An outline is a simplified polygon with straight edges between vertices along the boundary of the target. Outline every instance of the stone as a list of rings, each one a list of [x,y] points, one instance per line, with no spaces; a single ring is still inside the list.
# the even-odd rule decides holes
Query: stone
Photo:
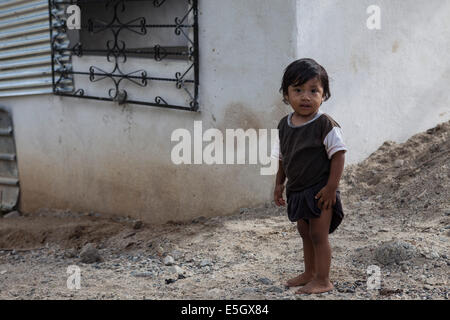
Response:
[[[207,218],[203,216],[199,216],[201,217],[194,218],[192,221],[192,223],[196,224],[199,223],[203,223],[207,221]]]
[[[17,218],[21,216],[21,214],[17,211],[12,211],[7,214],[2,217],[4,218]]]
[[[399,294],[403,293],[403,290],[401,289],[395,289],[383,288],[379,290],[379,294],[383,296],[386,296],[394,294]]]
[[[132,271],[131,274],[132,276],[137,277],[152,277],[154,276],[153,272],[144,272]]]
[[[169,272],[177,274],[177,275],[182,274],[185,272],[181,267],[174,265],[169,268]]]
[[[266,285],[273,285],[273,281],[267,278],[261,278],[257,280],[259,281],[259,282]]]
[[[439,259],[440,257],[438,253],[436,251],[432,250],[429,254],[430,255],[426,258],[431,259]]]
[[[96,262],[100,262],[104,260],[102,258],[99,253],[99,252],[92,243],[87,243],[83,248],[80,253],[80,258],[82,263],[86,263],[88,264]]]
[[[163,261],[164,265],[169,266],[173,265],[174,263],[175,262],[173,257],[169,255],[165,257]]]
[[[211,266],[212,264],[212,262],[210,260],[206,259],[205,259],[201,261],[200,266],[200,267]]]
[[[159,257],[160,255],[160,257],[164,255],[164,249],[159,245],[157,245],[155,249],[156,252]]]
[[[244,288],[242,291],[242,293],[247,294],[252,294],[257,292],[258,290],[256,288],[252,288],[250,287],[248,288]]]
[[[175,260],[178,260],[183,257],[183,253],[181,251],[177,250],[173,250],[170,254]]]
[[[217,288],[213,288],[213,289],[208,290],[208,296],[219,296],[224,294],[224,291],[221,289]]]
[[[395,159],[394,166],[398,168],[403,166],[404,164],[404,160],[400,159],[397,159],[396,161]]]
[[[138,230],[136,229],[140,229],[143,225],[143,222],[141,220],[138,220],[134,221],[133,225],[133,229]]]
[[[75,249],[69,249],[64,252],[64,257],[67,258],[73,258],[77,257],[77,253]]]
[[[173,283],[177,281],[177,279],[173,279],[169,278],[170,279],[165,279],[165,283],[168,284],[169,284]]]
[[[244,214],[248,212],[250,210],[247,208],[240,208],[239,211],[240,214]]]
[[[268,290],[265,291],[276,293],[282,293],[284,290],[277,286],[272,286],[266,289]]]
[[[375,259],[382,264],[387,265],[397,263],[408,260],[412,258],[417,256],[417,250],[415,246],[406,242],[398,240],[392,240],[394,241],[389,241],[382,244],[382,245],[375,249]]]

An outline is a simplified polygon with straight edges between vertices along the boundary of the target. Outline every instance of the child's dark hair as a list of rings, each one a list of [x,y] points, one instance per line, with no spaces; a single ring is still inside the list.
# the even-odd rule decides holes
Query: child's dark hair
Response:
[[[304,58],[295,61],[288,65],[284,71],[280,91],[283,95],[283,102],[288,103],[284,97],[288,94],[288,87],[292,85],[296,86],[301,85],[313,78],[318,77],[321,82],[324,91],[323,93],[324,101],[328,100],[331,95],[329,87],[329,82],[327,73],[325,69],[319,64],[315,60],[308,58]]]

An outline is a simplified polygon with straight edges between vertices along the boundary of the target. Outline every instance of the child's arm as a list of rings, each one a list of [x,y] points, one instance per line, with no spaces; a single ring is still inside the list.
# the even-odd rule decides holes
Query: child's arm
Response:
[[[343,172],[345,160],[345,151],[341,150],[333,154],[331,161],[330,173],[328,181],[326,186],[319,191],[319,193],[315,196],[319,201],[318,205],[320,209],[321,208],[328,209],[335,205],[336,201],[336,191],[338,187],[341,176]]]
[[[284,184],[286,177],[282,164],[282,160],[279,160],[279,164],[278,171],[276,176],[276,180],[274,194],[274,200],[276,205],[279,206],[285,206],[285,201],[282,196],[284,188]]]

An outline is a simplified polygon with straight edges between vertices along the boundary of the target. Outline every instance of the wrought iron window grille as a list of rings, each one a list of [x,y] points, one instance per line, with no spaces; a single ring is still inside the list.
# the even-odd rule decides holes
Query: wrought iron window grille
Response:
[[[52,81],[54,94],[62,96],[109,101],[116,101],[120,104],[128,103],[192,111],[198,111],[199,63],[197,0],[49,0],[50,31],[52,55]],[[172,23],[152,24],[149,18],[144,15],[151,10],[136,10],[136,5],[144,5],[152,10],[152,14],[158,14],[158,10],[169,5],[174,1],[186,3],[186,11],[183,16],[175,16]],[[81,8],[82,22],[78,41],[69,38],[70,31],[66,25],[66,8],[74,3]],[[151,38],[153,30],[173,30],[172,36],[180,37],[187,45],[176,45],[157,43],[145,40],[146,36]],[[108,14],[107,22],[89,15],[88,5],[103,6],[102,14]],[[133,71],[125,71],[126,63],[133,60],[132,66],[143,63],[150,58],[153,71],[143,67]],[[96,82],[101,82],[104,88],[108,78],[112,84],[102,97],[88,92],[100,90]],[[162,92],[155,92],[148,98],[152,90],[160,90],[178,97],[177,103],[173,103],[170,97],[163,96]],[[74,70],[74,59],[90,65],[83,70]],[[100,67],[97,62],[100,55],[105,58]],[[132,13],[139,13],[139,16],[131,16],[127,12],[128,7]],[[88,84],[84,87],[75,87],[78,82]],[[135,49],[127,44],[127,39],[135,44]],[[90,36],[97,37],[90,43],[86,40]],[[92,57],[96,58],[95,65],[90,62]],[[100,33],[106,36],[99,40]],[[165,8],[166,12],[170,12],[170,8]],[[163,72],[173,72],[168,75]],[[134,90],[132,95],[129,90]]]

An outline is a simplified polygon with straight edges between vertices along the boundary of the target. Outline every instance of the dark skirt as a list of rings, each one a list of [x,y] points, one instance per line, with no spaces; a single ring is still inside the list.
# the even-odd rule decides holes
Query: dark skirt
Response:
[[[302,219],[309,223],[308,219],[319,218],[321,214],[321,211],[318,206],[318,199],[315,199],[315,195],[326,185],[328,179],[323,179],[322,181],[310,187],[299,192],[290,192],[287,197],[287,207],[288,217],[291,222],[295,222]],[[339,189],[336,192],[336,202],[332,209],[332,217],[330,225],[329,233],[333,233],[343,220],[344,216]]]

